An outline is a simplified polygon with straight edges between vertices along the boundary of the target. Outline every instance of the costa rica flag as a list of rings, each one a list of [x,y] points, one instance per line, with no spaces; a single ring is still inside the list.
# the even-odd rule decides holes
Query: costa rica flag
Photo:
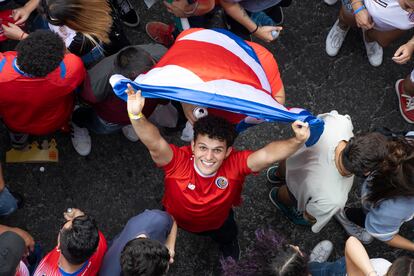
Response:
[[[141,90],[143,97],[154,98],[163,98],[210,108],[222,109],[227,111],[244,114],[251,117],[268,121],[273,121],[289,123],[298,120],[309,123],[311,135],[305,145],[310,146],[317,142],[324,129],[324,124],[322,120],[314,116],[307,110],[300,108],[287,108],[275,101],[271,94],[271,88],[262,66],[253,48],[242,39],[227,30],[219,29],[190,29],[185,31],[179,36],[174,44],[155,66],[149,72],[139,75],[133,82],[121,75],[114,75],[109,79],[116,95],[126,101],[127,97],[125,91],[129,82],[136,90]]]

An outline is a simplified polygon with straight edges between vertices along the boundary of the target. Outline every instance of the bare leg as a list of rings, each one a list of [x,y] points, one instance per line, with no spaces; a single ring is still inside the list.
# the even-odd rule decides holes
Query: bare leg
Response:
[[[345,30],[349,27],[356,27],[356,22],[354,16],[346,10],[346,8],[342,5],[340,10],[338,18],[339,20],[339,27],[344,30]]]
[[[279,162],[279,166],[275,173],[276,176],[282,179],[285,179],[286,175],[286,160],[283,160]]]
[[[280,187],[278,191],[277,196],[278,201],[282,202],[284,204],[289,206],[293,206],[294,203],[291,198],[289,194],[289,189],[288,191],[287,185],[284,185]]]
[[[376,42],[382,47],[387,47],[390,43],[394,41],[403,35],[406,32],[403,30],[398,30],[400,29],[389,31],[380,31],[373,29],[366,31],[365,35],[367,42],[377,41]]]
[[[410,75],[409,75],[404,79],[403,84],[403,90],[405,94],[410,96],[414,96],[414,84],[411,80]]]

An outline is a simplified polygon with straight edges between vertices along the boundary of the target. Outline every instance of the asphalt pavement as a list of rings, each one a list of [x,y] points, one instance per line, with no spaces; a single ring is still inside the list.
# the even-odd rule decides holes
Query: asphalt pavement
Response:
[[[69,207],[78,207],[95,217],[101,230],[109,240],[121,231],[128,219],[146,209],[159,208],[163,192],[163,176],[161,170],[156,168],[144,146],[140,142],[130,143],[121,133],[110,135],[92,135],[92,153],[86,157],[81,157],[73,150],[69,134],[57,133],[49,136],[57,139],[60,158],[58,164],[4,164],[5,153],[9,148],[8,138],[4,126],[0,126],[0,149],[6,182],[13,189],[23,194],[26,198],[25,207],[6,219],[0,219],[0,223],[26,228],[47,252],[56,245],[57,234],[63,218],[62,212]],[[337,57],[329,57],[325,52],[325,38],[338,13],[339,4],[329,7],[320,0],[303,1],[294,1],[290,7],[286,8],[284,29],[276,42],[264,45],[273,52],[277,60],[286,91],[287,107],[304,107],[315,114],[328,112],[334,109],[343,114],[349,114],[353,121],[355,133],[367,132],[384,126],[396,131],[413,130],[414,126],[406,123],[400,115],[394,87],[395,81],[408,75],[412,68],[412,63],[403,66],[395,64],[391,58],[396,49],[409,38],[408,34],[384,50],[384,63],[376,69],[368,63],[360,31],[350,30],[342,48]],[[347,235],[338,223],[333,220],[318,234],[313,234],[309,228],[293,225],[269,202],[268,195],[271,185],[267,184],[265,174],[247,177],[243,194],[244,204],[235,211],[240,230],[240,242],[243,253],[254,240],[254,230],[268,226],[280,233],[291,243],[299,246],[308,253],[319,240],[330,239],[335,247],[330,261],[342,256]],[[171,267],[169,275],[220,275],[218,247],[207,238],[196,236],[179,229],[177,242],[175,262]],[[292,135],[288,125],[266,123],[246,131],[235,141],[238,149],[257,149],[271,141]],[[136,28],[124,27],[129,39],[136,44],[151,43],[145,32],[145,22],[156,20],[171,23],[172,19],[160,2],[148,10],[142,0],[132,0],[141,17],[141,24]],[[393,249],[378,241],[374,241],[367,249],[371,257],[384,257],[391,261],[401,255],[414,255],[406,251]],[[349,204],[358,206],[359,182],[358,178],[350,194]],[[169,142],[185,145],[179,138],[179,132],[165,136]],[[411,227],[403,226],[402,234],[412,240],[414,236]],[[41,172],[39,167],[44,167],[45,171]]]

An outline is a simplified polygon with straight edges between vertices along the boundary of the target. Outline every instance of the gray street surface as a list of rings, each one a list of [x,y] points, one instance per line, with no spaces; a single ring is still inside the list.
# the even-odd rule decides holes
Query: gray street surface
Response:
[[[5,153],[10,147],[4,126],[0,126],[0,147],[6,182],[11,188],[24,194],[26,200],[25,207],[6,219],[1,219],[0,223],[22,227],[28,230],[47,252],[56,245],[57,234],[63,218],[62,213],[68,207],[78,207],[95,217],[101,230],[109,241],[119,232],[128,219],[146,209],[159,208],[163,192],[163,174],[153,164],[147,151],[140,142],[130,143],[121,133],[107,136],[92,135],[92,153],[87,157],[80,157],[71,146],[70,135],[59,133],[49,136],[57,139],[60,159],[58,164],[4,164]],[[277,42],[264,45],[273,52],[277,60],[286,91],[287,105],[307,108],[315,114],[328,112],[334,109],[343,114],[349,114],[353,121],[355,133],[371,131],[378,127],[385,126],[395,130],[413,130],[413,125],[407,124],[400,115],[394,87],[395,81],[409,74],[413,63],[403,66],[395,64],[391,58],[397,48],[408,39],[408,35],[384,50],[384,62],[378,69],[370,66],[367,59],[361,33],[355,30],[350,31],[338,57],[332,58],[325,53],[325,38],[337,15],[339,4],[329,8],[320,0],[303,1],[294,1],[291,7],[285,9],[285,22],[284,29]],[[344,243],[347,235],[337,222],[332,221],[318,234],[313,234],[309,228],[293,225],[269,202],[268,193],[271,187],[266,181],[265,173],[247,178],[243,194],[244,204],[235,210],[240,232],[240,242],[243,253],[254,240],[254,231],[258,228],[269,227],[277,231],[293,244],[298,245],[308,253],[318,241],[325,239],[333,241],[335,248],[330,260],[343,256]],[[171,267],[170,275],[219,275],[218,247],[208,239],[179,230],[175,262]],[[249,130],[241,135],[235,143],[238,149],[257,149],[271,141],[292,135],[288,126],[274,123],[267,123]],[[145,23],[152,20],[173,21],[160,3],[148,10],[141,0],[133,0],[134,4],[141,16],[141,24],[134,29],[124,27],[131,41],[138,44],[151,42],[145,31]],[[372,257],[384,257],[392,261],[398,256],[411,254],[407,251],[392,249],[380,242],[375,241],[366,248]],[[348,203],[358,205],[359,183],[357,178]],[[183,145],[178,133],[166,136],[168,141]],[[410,239],[414,238],[412,227],[405,226],[402,233]],[[41,165],[46,169],[43,173],[39,170]]]

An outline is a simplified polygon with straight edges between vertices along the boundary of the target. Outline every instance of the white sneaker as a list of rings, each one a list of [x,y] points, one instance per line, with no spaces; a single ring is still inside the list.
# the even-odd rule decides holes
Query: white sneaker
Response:
[[[324,2],[328,5],[333,5],[338,1],[336,0],[324,0]]]
[[[363,228],[355,224],[348,219],[343,209],[342,210],[335,214],[335,218],[343,227],[348,234],[355,237],[359,240],[364,244],[370,244],[373,240],[374,238]]]
[[[319,242],[313,249],[309,257],[309,262],[315,262],[322,263],[327,261],[329,257],[333,250],[333,245],[331,241],[327,240],[322,240],[324,241]]]
[[[130,124],[131,125],[127,125],[123,127],[122,128],[122,132],[127,139],[132,142],[136,142],[139,141],[139,138],[135,132],[135,131],[132,125]]]
[[[90,154],[91,150],[91,138],[87,129],[78,127],[76,124],[72,123],[71,135],[71,139],[74,149],[82,156],[86,156]]]
[[[350,27],[348,26],[346,30],[343,30],[343,29],[339,27],[339,19],[337,19],[335,23],[329,32],[327,37],[326,40],[326,51],[328,55],[333,57],[337,55],[345,39],[347,32],[349,31]]]
[[[371,42],[367,42],[365,38],[365,31],[363,31],[363,39],[365,46],[369,62],[372,66],[377,67],[381,65],[383,60],[383,50],[381,46],[376,42],[375,41]]]

